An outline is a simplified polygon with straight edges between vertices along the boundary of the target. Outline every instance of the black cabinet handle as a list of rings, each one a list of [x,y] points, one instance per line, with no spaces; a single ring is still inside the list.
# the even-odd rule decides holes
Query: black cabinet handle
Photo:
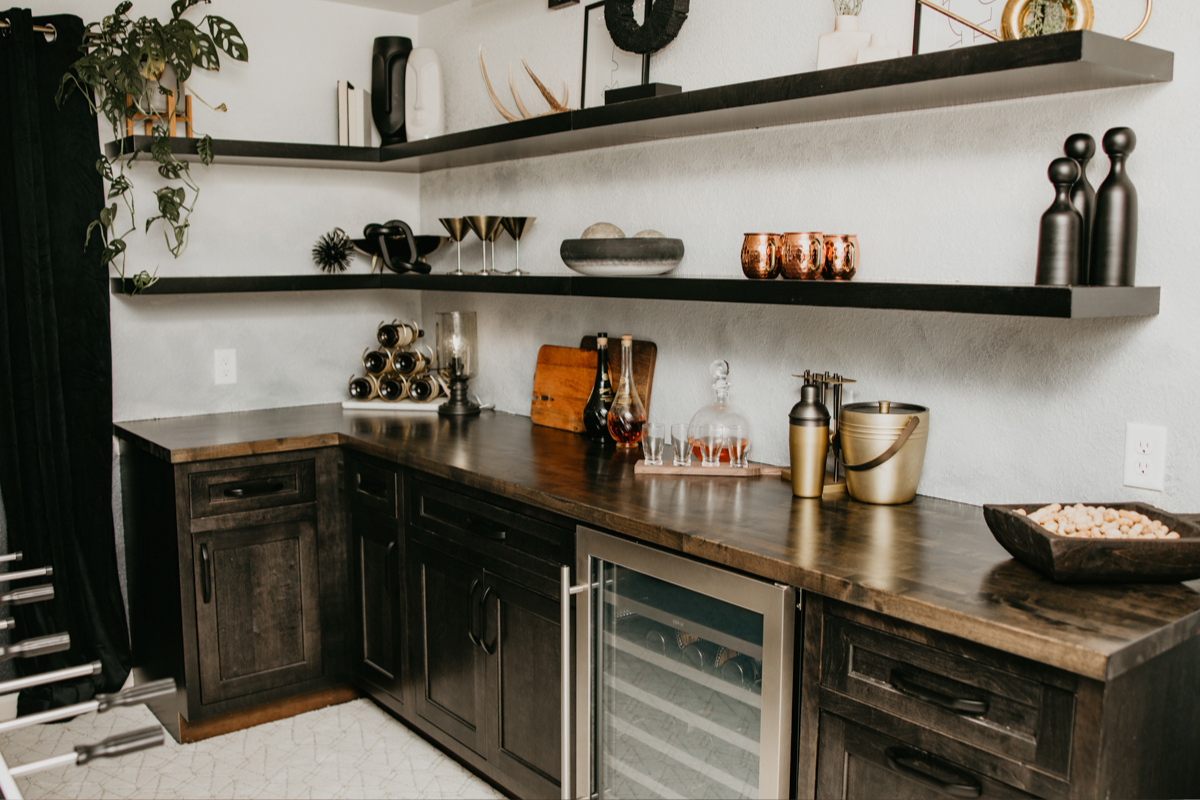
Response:
[[[224,490],[224,496],[228,498],[236,498],[241,499],[264,496],[281,493],[285,490],[285,482],[278,480],[265,480],[238,485]]]
[[[211,560],[207,543],[203,543],[200,548],[201,564],[201,580],[202,600],[204,604],[208,604],[211,600]]]
[[[387,501],[389,499],[388,495],[387,486],[384,481],[370,478],[360,473],[357,476],[357,488],[359,492],[379,500]]]
[[[479,604],[481,623],[479,631],[479,644],[488,655],[494,655],[496,651],[496,641],[490,647],[486,641],[486,601],[492,590],[492,586],[486,586],[480,599]]]
[[[990,705],[985,701],[975,698],[956,697],[915,683],[910,676],[898,669],[892,669],[889,681],[892,687],[901,692],[921,700],[961,714],[981,716],[987,714]]]
[[[477,579],[472,583],[468,593],[469,621],[468,636],[473,644],[482,648],[482,643],[479,637],[475,632],[478,625],[478,620],[477,605],[474,600],[476,590],[481,580]]]
[[[924,784],[954,797],[963,798],[979,798],[982,793],[982,784],[973,777],[934,757],[916,750],[904,747],[891,747],[884,751],[890,767],[895,771],[908,776]],[[937,776],[928,771],[931,768],[949,776],[949,781]]]

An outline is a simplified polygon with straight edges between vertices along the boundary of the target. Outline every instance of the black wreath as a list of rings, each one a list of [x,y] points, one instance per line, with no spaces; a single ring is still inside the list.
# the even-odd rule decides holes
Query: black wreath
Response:
[[[647,0],[649,8],[644,25],[636,21],[633,10],[634,0],[607,0],[605,7],[605,17],[606,25],[616,46],[625,51],[640,54],[648,54],[658,51],[674,40],[688,16],[690,0],[656,0],[652,4]]]

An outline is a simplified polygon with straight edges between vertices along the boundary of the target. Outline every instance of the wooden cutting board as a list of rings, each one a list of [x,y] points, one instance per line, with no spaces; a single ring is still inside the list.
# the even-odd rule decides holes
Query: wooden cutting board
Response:
[[[634,339],[632,343],[633,359],[633,378],[640,398],[649,414],[652,387],[658,347],[652,342]],[[608,350],[610,379],[615,391],[620,378],[621,364],[621,341],[619,337],[610,337]],[[596,350],[596,336],[584,336],[579,347],[585,350]]]
[[[545,345],[539,351],[535,372],[531,413],[531,419],[535,424],[579,433],[584,431],[583,412],[594,384],[596,368],[596,350]]]

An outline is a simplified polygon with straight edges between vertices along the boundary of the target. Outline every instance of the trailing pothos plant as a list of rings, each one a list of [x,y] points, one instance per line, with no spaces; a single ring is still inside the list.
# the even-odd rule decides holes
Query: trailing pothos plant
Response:
[[[165,83],[174,83],[174,94],[182,108],[187,82],[194,68],[215,71],[220,69],[220,52],[243,63],[249,58],[246,43],[235,26],[224,18],[208,14],[196,24],[182,17],[193,7],[212,0],[174,0],[171,19],[165,22],[152,18],[130,19],[131,2],[122,2],[100,22],[89,25],[80,50],[84,55],[72,64],[60,83],[56,101],[61,105],[67,93],[76,87],[85,95],[94,113],[104,115],[120,148],[115,155],[98,159],[96,167],[108,185],[106,206],[88,227],[85,248],[97,230],[104,241],[103,266],[111,265],[125,278],[126,237],[138,230],[131,180],[125,171],[142,153],[126,151],[126,122],[139,114],[148,118],[155,113],[155,100],[172,93]],[[200,192],[187,163],[172,155],[170,136],[174,124],[159,119],[153,123],[149,154],[162,178],[182,184],[164,186],[155,191],[158,213],[144,220],[146,234],[154,223],[161,221],[168,251],[177,259],[187,247],[191,215]],[[212,138],[206,135],[197,140],[197,151],[203,165],[213,162]],[[154,275],[143,270],[133,277],[133,294],[157,281],[157,268]],[[130,216],[127,230],[121,220],[119,199]],[[223,103],[213,110],[226,111]]]

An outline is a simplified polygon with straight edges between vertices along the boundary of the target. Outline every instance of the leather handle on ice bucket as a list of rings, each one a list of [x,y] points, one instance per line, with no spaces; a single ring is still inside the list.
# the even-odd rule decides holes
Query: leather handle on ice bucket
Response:
[[[870,470],[884,464],[897,454],[916,430],[921,419],[915,415],[910,417],[899,437],[888,449],[874,459],[859,465],[844,464],[845,469],[857,472]]]

